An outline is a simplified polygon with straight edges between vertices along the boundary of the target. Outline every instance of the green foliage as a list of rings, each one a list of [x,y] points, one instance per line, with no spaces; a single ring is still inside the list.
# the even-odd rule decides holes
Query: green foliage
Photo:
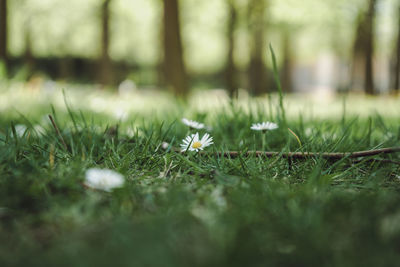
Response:
[[[66,150],[50,123],[40,123],[44,129],[39,130],[34,123],[38,114],[32,113],[26,118],[22,116],[0,116],[0,262],[2,266],[243,266],[393,266],[399,262],[400,221],[399,167],[395,164],[366,160],[354,164],[347,159],[331,162],[318,157],[302,161],[291,161],[281,158],[259,158],[243,155],[236,158],[225,158],[212,155],[183,154],[162,150],[161,143],[165,141],[176,147],[189,131],[179,120],[189,110],[185,104],[172,102],[170,112],[159,115],[136,114],[115,128],[108,118],[88,111],[78,111],[72,106],[42,110],[52,114],[67,145]],[[300,149],[295,142],[287,143],[287,129],[281,127],[266,133],[269,149],[274,151],[291,150],[325,152],[352,151],[399,145],[400,128],[390,120],[376,115],[366,119],[346,116],[341,120],[288,119],[287,124],[299,137],[304,145]],[[245,111],[242,106],[233,103],[217,113],[191,111],[192,117],[211,125],[215,145],[206,149],[211,152],[234,150],[242,152],[259,149],[262,144],[262,133],[250,131],[251,123],[265,120],[278,121],[281,114],[269,113],[261,108]],[[82,186],[86,170],[91,167],[109,168],[122,173],[126,179],[125,186],[109,193],[88,189]],[[17,125],[24,123],[28,128],[20,135]],[[398,155],[388,155],[390,159],[399,161]]]

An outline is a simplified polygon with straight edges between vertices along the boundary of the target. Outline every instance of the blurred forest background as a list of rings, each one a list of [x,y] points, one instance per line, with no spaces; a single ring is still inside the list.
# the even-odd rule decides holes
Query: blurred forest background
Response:
[[[0,46],[1,76],[13,79],[22,79],[33,83],[48,80],[64,81],[75,83],[94,83],[115,88],[122,83],[129,87],[150,88],[162,88],[178,95],[185,95],[193,88],[223,88],[233,97],[240,88],[254,95],[261,95],[275,90],[268,44],[272,44],[277,55],[280,74],[284,92],[312,92],[316,90],[330,92],[358,91],[373,94],[399,91],[400,59],[400,0],[305,0],[301,1],[293,0],[133,0],[0,0]]]

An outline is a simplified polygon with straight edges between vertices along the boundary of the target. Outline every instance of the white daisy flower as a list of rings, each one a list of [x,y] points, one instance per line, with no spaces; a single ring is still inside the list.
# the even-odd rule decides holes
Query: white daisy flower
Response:
[[[272,122],[266,121],[268,122],[257,123],[252,125],[251,128],[253,130],[266,132],[268,130],[273,130],[278,128],[278,125]]]
[[[122,108],[117,108],[112,111],[113,113],[114,118],[115,118],[122,121],[126,121],[128,117],[129,114]]]
[[[171,145],[167,142],[162,142],[161,145],[161,147],[165,150]]]
[[[109,192],[113,189],[118,187],[122,187],[124,183],[124,176],[114,171],[107,169],[91,168],[86,171],[84,184],[89,187],[92,188],[102,190]]]
[[[212,137],[207,133],[205,133],[203,137],[199,140],[199,134],[197,133],[186,137],[186,138],[182,140],[181,149],[182,152],[189,150],[190,151],[194,151],[199,152],[197,151],[202,150],[213,143]]]
[[[199,122],[187,119],[186,118],[182,118],[182,122],[187,126],[194,129],[202,129],[206,126],[202,123],[199,123]]]
[[[27,127],[25,125],[21,124],[17,124],[16,126],[15,124],[15,130],[18,137],[23,137],[24,133],[27,131]]]

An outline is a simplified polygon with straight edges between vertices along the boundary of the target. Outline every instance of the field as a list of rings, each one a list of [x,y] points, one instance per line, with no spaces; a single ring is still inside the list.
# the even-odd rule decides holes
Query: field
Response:
[[[116,93],[96,90],[90,87],[46,83],[39,86],[9,83],[0,87],[0,266],[311,266],[398,266],[400,259],[400,155],[395,153],[352,159],[348,157],[332,161],[319,156],[303,159],[246,155],[246,151],[309,152],[350,152],[400,146],[399,99],[387,97],[375,98],[354,95],[339,97],[310,98],[295,96],[284,97],[282,107],[277,96],[253,99],[242,93],[240,101],[230,102],[221,91],[194,92],[186,102],[150,89]],[[107,192],[84,186],[86,170],[94,167],[113,170],[125,176],[124,186]],[[175,151],[186,136],[195,132],[180,121],[184,117],[205,123],[208,127],[198,131],[201,136],[208,131],[215,143],[204,149],[205,153]],[[264,132],[250,130],[252,123],[274,121],[280,128]],[[239,151],[239,157],[225,157],[215,152]],[[49,113],[54,119],[54,127],[49,118]]]

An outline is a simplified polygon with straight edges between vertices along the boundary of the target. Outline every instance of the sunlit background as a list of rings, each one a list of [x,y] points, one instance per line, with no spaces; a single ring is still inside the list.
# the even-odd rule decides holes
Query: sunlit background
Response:
[[[0,266],[386,266],[400,266],[400,248],[400,0],[0,0]]]
[[[43,98],[38,103],[46,102],[49,92],[56,91],[61,96],[61,89],[76,91],[76,101],[90,97],[89,106],[98,111],[103,106],[94,95],[110,101],[111,97],[122,98],[116,101],[128,101],[127,95],[134,99],[125,105],[119,105],[110,113],[122,113],[135,107],[159,106],[174,94],[196,102],[200,98],[218,98],[218,105],[229,102],[229,97],[238,98],[244,101],[251,96],[263,96],[277,91],[269,47],[270,43],[276,54],[283,92],[314,96],[311,101],[321,105],[322,111],[328,102],[342,110],[343,97],[333,97],[335,93],[354,93],[353,99],[360,99],[360,94],[385,95],[399,91],[400,55],[400,3],[396,0],[329,0],[325,1],[309,0],[216,0],[208,1],[186,0],[84,0],[0,0],[0,72],[3,110],[10,106],[20,110],[22,95],[33,92]],[[293,107],[299,104],[296,95],[288,106]],[[383,102],[392,101],[395,108],[397,99],[383,100]],[[381,110],[390,110],[390,106],[383,104]],[[380,104],[370,104],[376,108]]]

